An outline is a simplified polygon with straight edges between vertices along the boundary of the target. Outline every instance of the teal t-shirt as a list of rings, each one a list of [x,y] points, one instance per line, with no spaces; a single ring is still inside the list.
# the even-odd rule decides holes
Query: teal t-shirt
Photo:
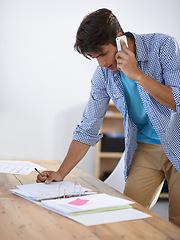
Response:
[[[123,72],[120,72],[123,85],[124,89],[125,95],[128,111],[133,121],[137,127],[138,131],[137,132],[137,141],[153,144],[161,144],[159,138],[154,129],[146,112],[141,99],[139,93],[136,82],[132,80],[125,76]]]

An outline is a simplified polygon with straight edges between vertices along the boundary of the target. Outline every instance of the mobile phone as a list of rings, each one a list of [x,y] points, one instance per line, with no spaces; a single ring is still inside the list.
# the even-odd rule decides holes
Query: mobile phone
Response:
[[[116,38],[116,40],[117,50],[120,51],[124,52],[124,50],[120,43],[120,41],[121,39],[125,41],[126,46],[128,47],[127,38],[124,34],[123,36],[119,37]]]

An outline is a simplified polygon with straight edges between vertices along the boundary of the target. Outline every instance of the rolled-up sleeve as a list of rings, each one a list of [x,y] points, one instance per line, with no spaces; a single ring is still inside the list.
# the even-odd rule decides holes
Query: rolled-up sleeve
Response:
[[[173,94],[176,105],[176,110],[179,114],[180,112],[180,88],[175,87],[171,87],[172,89]]]
[[[163,71],[163,78],[165,82],[165,85],[170,86],[172,89],[173,94],[176,105],[176,110],[179,114],[180,112],[180,50],[178,45],[174,38],[170,37],[168,38],[166,38],[166,40],[162,45],[160,53],[161,63]]]
[[[83,113],[83,114],[80,125],[77,125],[77,126],[73,134],[73,140],[74,140],[93,146],[101,139],[103,135],[98,133],[101,126],[104,117],[108,106],[109,100],[109,95],[107,94],[106,85],[106,81],[107,81],[103,73],[103,70],[98,66],[93,76],[91,83],[91,90],[89,100]]]

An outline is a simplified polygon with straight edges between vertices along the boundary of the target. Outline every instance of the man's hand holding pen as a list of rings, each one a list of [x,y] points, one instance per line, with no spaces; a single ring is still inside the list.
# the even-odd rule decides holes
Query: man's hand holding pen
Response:
[[[53,181],[63,181],[63,178],[59,172],[60,171],[43,171],[43,172],[38,174],[37,177],[36,181],[37,183],[44,182],[48,184],[52,182]]]

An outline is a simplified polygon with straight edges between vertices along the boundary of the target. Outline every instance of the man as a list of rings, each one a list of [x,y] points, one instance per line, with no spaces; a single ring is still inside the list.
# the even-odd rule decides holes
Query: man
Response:
[[[115,105],[124,116],[125,144],[125,173],[126,183],[124,193],[146,207],[149,207],[155,196],[159,187],[166,177],[169,189],[169,215],[170,221],[180,226],[180,209],[179,205],[180,199],[180,89],[180,52],[177,44],[172,37],[162,34],[150,34],[138,35],[130,32],[124,33],[117,19],[109,9],[100,9],[88,15],[82,22],[77,32],[75,47],[76,50],[88,58],[96,58],[99,64],[92,78],[91,91],[88,103],[83,114],[81,124],[76,127],[68,153],[58,171],[43,171],[43,176],[37,175],[37,182],[45,181],[46,184],[52,181],[61,181],[84,156],[88,150],[90,146],[94,146],[101,138],[102,134],[97,135],[107,109],[110,98],[112,99]],[[117,52],[115,37],[126,35],[128,44],[128,48],[124,41],[120,41],[125,52]]]

